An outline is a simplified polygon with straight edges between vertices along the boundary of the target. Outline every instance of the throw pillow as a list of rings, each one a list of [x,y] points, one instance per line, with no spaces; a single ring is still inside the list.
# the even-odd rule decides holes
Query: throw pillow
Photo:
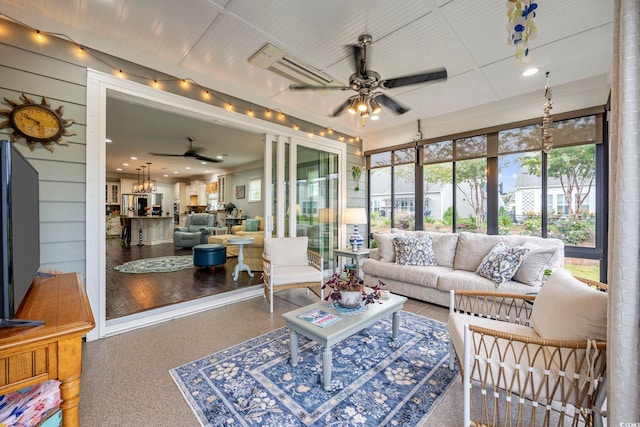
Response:
[[[244,226],[243,230],[246,231],[259,231],[259,227],[260,221],[256,219],[248,219],[244,221]]]
[[[397,235],[393,238],[396,254],[396,259],[395,263],[399,265],[437,266],[433,249],[431,236],[420,237],[416,237],[409,235]]]
[[[511,279],[520,265],[523,257],[530,249],[520,246],[510,248],[503,242],[498,242],[483,259],[476,271],[477,274],[493,281],[497,287],[503,283]]]
[[[532,249],[524,255],[521,263],[514,275],[513,280],[523,283],[527,285],[537,287],[541,287],[545,269],[550,267],[558,253],[558,248],[548,248],[544,249],[528,242],[522,246]]]
[[[537,334],[545,338],[561,340],[578,340],[595,339],[603,341],[607,341],[607,294],[592,288],[576,279],[567,269],[559,268],[554,270],[536,297],[530,318],[532,327]]]
[[[268,238],[264,240],[264,251],[266,258],[270,259],[274,265],[278,267],[287,266],[308,266],[307,252],[308,246],[308,237],[304,236],[302,237],[276,238]]]
[[[393,235],[388,233],[375,233],[374,237],[379,253],[381,260],[387,262],[395,262],[395,247],[393,243]]]

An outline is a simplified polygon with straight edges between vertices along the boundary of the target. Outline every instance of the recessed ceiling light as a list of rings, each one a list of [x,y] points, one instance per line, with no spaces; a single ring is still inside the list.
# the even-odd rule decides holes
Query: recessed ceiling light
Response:
[[[111,139],[107,138],[105,140],[106,143],[110,143],[113,141]]]
[[[124,169],[120,168],[116,168],[117,171],[121,171]]]
[[[180,173],[177,171],[172,172],[175,174],[176,174]]]
[[[202,165],[206,165],[208,163],[206,161],[202,161],[201,163]]]
[[[527,69],[523,72],[522,71],[522,76],[529,77],[527,76],[531,76],[535,74],[539,71],[539,68],[534,68],[536,67]]]
[[[163,177],[168,177],[169,175],[168,174],[164,174]]]
[[[203,172],[207,173],[210,173],[210,170],[206,170]]]
[[[128,163],[124,163],[121,165],[125,166],[129,166],[129,164]]]
[[[187,167],[189,166],[185,167],[185,169],[190,170],[191,168],[192,167]]]
[[[138,158],[133,156],[129,158],[132,160],[137,160]]]
[[[219,155],[215,157],[218,159],[222,159],[224,157],[220,155]]]

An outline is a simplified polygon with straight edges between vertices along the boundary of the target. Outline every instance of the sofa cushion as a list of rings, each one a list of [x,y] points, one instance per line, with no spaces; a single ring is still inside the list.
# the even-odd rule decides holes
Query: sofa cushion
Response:
[[[401,235],[393,238],[393,242],[395,247],[396,257],[396,264],[402,265],[433,266],[437,265],[435,261],[435,256],[432,244],[432,239],[430,236],[420,237],[416,237],[409,235]]]
[[[531,315],[531,323],[534,330],[542,337],[561,340],[579,340],[594,339],[606,341],[607,337],[607,294],[594,289],[576,279],[567,269],[555,269],[536,297]]]
[[[443,274],[438,277],[437,289],[444,292],[448,292],[452,290],[492,291],[495,291],[495,282],[480,276],[475,273],[461,270],[452,270]],[[523,294],[530,293],[533,289],[529,286],[512,280],[509,280],[500,285],[500,292]]]
[[[248,219],[244,221],[243,222],[243,231],[259,231],[259,227],[260,221],[256,219]]]
[[[453,267],[458,239],[458,233],[452,233],[432,232],[424,231],[411,231],[392,228],[391,231],[392,234],[400,234],[411,235],[417,237],[421,237],[430,236],[432,239],[432,245],[435,256],[436,264],[440,266]]]
[[[264,240],[264,250],[266,258],[270,259],[274,266],[304,266],[308,265],[307,251],[308,245],[308,238],[304,236],[302,237],[276,238],[268,238]]]
[[[393,241],[393,235],[389,233],[375,233],[374,237],[377,247],[379,251],[380,259],[386,262],[395,262],[395,247]]]
[[[498,242],[503,241],[502,236],[479,234],[467,232],[460,232],[458,239],[456,253],[454,261],[454,269],[475,272],[484,258]]]
[[[513,280],[532,286],[537,287],[541,287],[545,269],[551,267],[558,256],[558,248],[542,248],[530,242],[526,242],[523,247],[531,249],[523,257],[520,265],[513,276]]]
[[[506,281],[511,279],[520,265],[523,257],[530,249],[521,246],[510,248],[503,242],[498,242],[484,258],[476,271],[477,274],[493,281],[497,287]]]
[[[366,275],[374,276],[385,282],[385,279],[391,279],[415,285],[436,288],[439,277],[453,270],[447,267],[435,266],[430,267],[422,266],[401,265],[372,259],[364,259],[362,269]],[[393,289],[388,289],[393,292]]]

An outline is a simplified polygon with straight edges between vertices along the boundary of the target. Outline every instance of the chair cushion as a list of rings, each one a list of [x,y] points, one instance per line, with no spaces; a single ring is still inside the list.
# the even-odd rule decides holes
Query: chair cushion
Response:
[[[433,249],[431,236],[420,237],[416,237],[408,235],[398,235],[393,238],[396,254],[396,264],[403,265],[430,266],[436,266],[434,250]]]
[[[260,221],[256,219],[248,219],[244,221],[243,220],[244,228],[243,226],[243,231],[259,231],[259,227]]]
[[[273,286],[299,283],[312,282],[322,283],[323,277],[322,272],[318,269],[308,265],[306,266],[275,266],[274,269],[273,276],[271,279]]]
[[[534,330],[542,337],[561,340],[578,340],[595,339],[603,341],[607,341],[607,294],[594,289],[576,279],[567,269],[556,269],[542,287],[535,300],[531,315],[531,323]]]
[[[477,274],[493,281],[497,287],[506,281],[511,279],[520,265],[523,257],[530,249],[521,246],[510,248],[503,242],[498,242],[483,259],[476,271]]]
[[[308,244],[308,237],[304,236],[302,237],[276,238],[268,238],[264,240],[264,250],[266,258],[270,259],[274,266],[308,266],[307,252]]]

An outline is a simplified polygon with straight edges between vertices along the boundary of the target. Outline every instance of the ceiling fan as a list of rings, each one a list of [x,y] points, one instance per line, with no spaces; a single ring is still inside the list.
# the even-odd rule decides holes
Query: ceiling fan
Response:
[[[332,113],[332,117],[338,116],[346,110],[352,114],[360,114],[363,120],[362,124],[364,127],[364,119],[378,114],[382,110],[381,104],[389,108],[397,114],[403,114],[410,110],[383,93],[378,89],[389,89],[433,81],[446,80],[447,72],[445,68],[438,69],[433,71],[389,79],[382,79],[379,73],[367,68],[368,64],[367,49],[372,42],[372,36],[365,34],[359,37],[358,44],[351,46],[356,70],[349,78],[349,86],[322,86],[290,85],[290,90],[352,90],[358,93],[350,97]]]
[[[223,159],[211,158],[197,154],[202,149],[200,148],[192,149],[192,143],[196,140],[191,137],[186,137],[189,142],[189,149],[182,154],[157,153],[152,152],[148,154],[159,156],[184,157],[192,157],[199,160],[209,162],[215,162],[213,163],[223,162]]]

